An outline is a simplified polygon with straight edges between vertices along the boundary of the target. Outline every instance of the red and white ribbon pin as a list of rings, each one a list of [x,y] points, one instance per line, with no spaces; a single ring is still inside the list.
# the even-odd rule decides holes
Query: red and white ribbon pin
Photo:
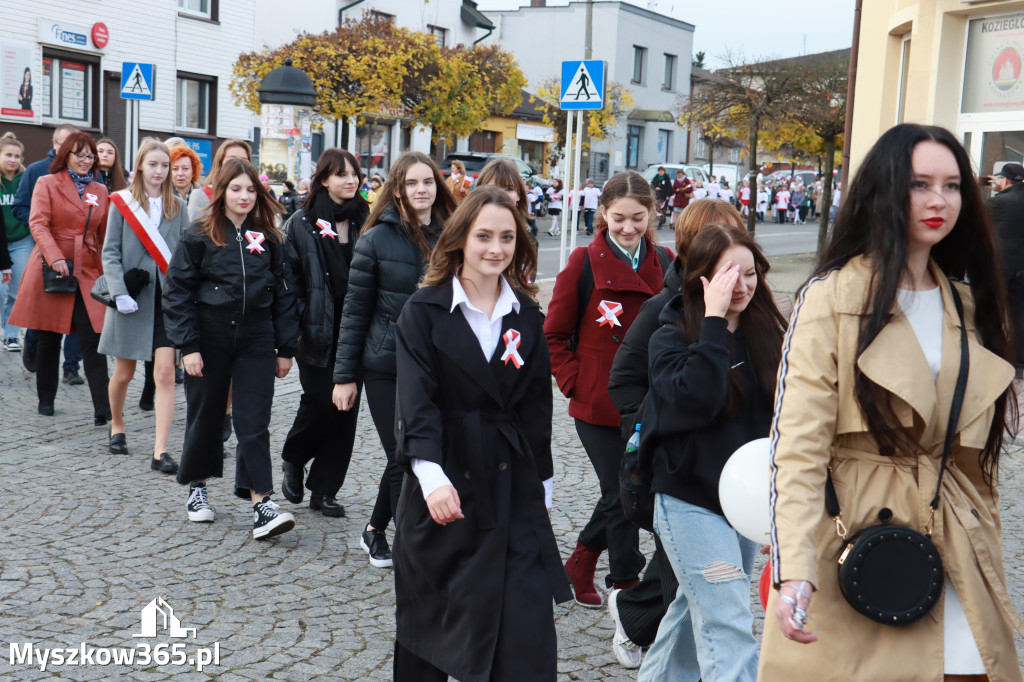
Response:
[[[622,326],[617,318],[623,313],[623,307],[621,303],[607,300],[602,300],[599,304],[598,308],[603,315],[595,320],[600,323],[598,327],[607,325],[612,326]]]
[[[518,370],[524,365],[524,360],[517,350],[521,343],[521,332],[510,328],[503,336],[506,346],[505,350],[501,358],[506,366],[510,359]]]
[[[319,233],[321,237],[338,237],[337,233],[332,229],[331,223],[324,219],[319,219],[316,221],[316,225],[321,228],[320,233]]]
[[[93,206],[98,207],[98,198],[96,194],[90,193],[84,193],[84,199],[85,203]]]
[[[249,243],[248,250],[252,253],[261,253],[265,251],[264,247],[261,246],[265,239],[264,233],[246,230],[245,235]]]

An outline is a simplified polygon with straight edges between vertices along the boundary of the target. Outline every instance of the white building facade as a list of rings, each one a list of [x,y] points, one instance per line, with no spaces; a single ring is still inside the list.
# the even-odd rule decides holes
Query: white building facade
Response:
[[[5,14],[0,26],[0,133],[11,130],[25,143],[28,160],[40,158],[49,150],[53,127],[69,122],[97,137],[111,137],[122,151],[126,148],[126,101],[120,97],[122,64],[134,62],[154,64],[153,100],[139,103],[140,136],[185,137],[207,162],[224,138],[253,139],[252,113],[234,104],[228,87],[238,54],[255,48],[255,0],[107,0],[103,2],[71,3],[56,0],[35,0]],[[31,81],[31,102],[18,101],[25,77]],[[133,160],[123,159],[127,167]]]
[[[676,122],[677,94],[688,93],[694,25],[616,0],[595,0],[592,4],[592,59],[606,61],[606,84],[613,81],[629,89],[634,97],[634,108],[620,120],[612,139],[593,142],[590,171],[595,180],[602,181],[616,171],[631,169],[642,171],[651,164],[683,162],[687,153],[687,136]],[[542,81],[559,77],[562,60],[583,59],[585,55],[587,2],[575,0],[564,7],[533,6],[511,11],[486,12],[498,27],[488,39],[514,54],[529,81],[528,88],[533,92]]]

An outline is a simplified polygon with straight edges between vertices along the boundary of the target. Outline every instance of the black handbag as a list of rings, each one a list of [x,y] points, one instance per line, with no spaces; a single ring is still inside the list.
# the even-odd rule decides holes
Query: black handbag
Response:
[[[961,350],[960,367],[949,416],[936,492],[930,504],[931,514],[924,533],[902,526],[883,523],[866,528],[847,539],[845,526],[840,517],[840,510],[830,472],[826,479],[825,508],[836,524],[837,532],[844,541],[838,559],[839,586],[844,597],[855,610],[874,621],[889,625],[905,625],[920,619],[935,606],[943,590],[945,578],[941,557],[930,537],[940,499],[941,483],[950,454],[963,402],[969,365],[968,343],[962,303],[956,288],[951,284],[952,295],[961,323]]]
[[[68,275],[64,276],[51,268],[41,255],[43,287],[44,293],[53,293],[57,294],[77,292],[79,284],[74,272],[74,262],[71,258],[64,259],[68,270]],[[92,206],[90,205],[83,235],[83,244],[87,234],[92,212]]]

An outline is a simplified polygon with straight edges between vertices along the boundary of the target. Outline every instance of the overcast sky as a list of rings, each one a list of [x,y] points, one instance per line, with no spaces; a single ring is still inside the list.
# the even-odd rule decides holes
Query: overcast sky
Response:
[[[695,26],[693,52],[705,51],[705,64],[712,69],[723,64],[715,58],[728,52],[741,53],[749,62],[764,57],[788,57],[851,47],[852,40],[854,0],[831,0],[776,2],[761,0],[626,0],[632,3],[687,22]],[[480,10],[504,10],[530,5],[529,0],[477,0]],[[550,6],[569,4],[566,0],[547,0]]]

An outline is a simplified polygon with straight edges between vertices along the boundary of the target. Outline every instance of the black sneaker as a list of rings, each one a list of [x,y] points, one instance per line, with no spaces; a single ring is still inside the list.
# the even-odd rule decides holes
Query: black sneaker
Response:
[[[76,370],[65,370],[63,374],[63,381],[65,384],[77,386],[85,383],[83,379]]]
[[[368,525],[361,534],[360,543],[361,548],[368,553],[370,564],[378,568],[391,568],[393,565],[392,555],[384,530],[369,530]]]
[[[189,496],[187,504],[188,517],[191,522],[213,522],[215,514],[208,501],[206,487],[205,483],[191,483],[189,487]]]
[[[266,495],[262,501],[254,505],[254,517],[253,536],[256,540],[269,538],[286,532],[294,527],[295,523],[293,515],[287,512],[280,511],[280,507]]]

